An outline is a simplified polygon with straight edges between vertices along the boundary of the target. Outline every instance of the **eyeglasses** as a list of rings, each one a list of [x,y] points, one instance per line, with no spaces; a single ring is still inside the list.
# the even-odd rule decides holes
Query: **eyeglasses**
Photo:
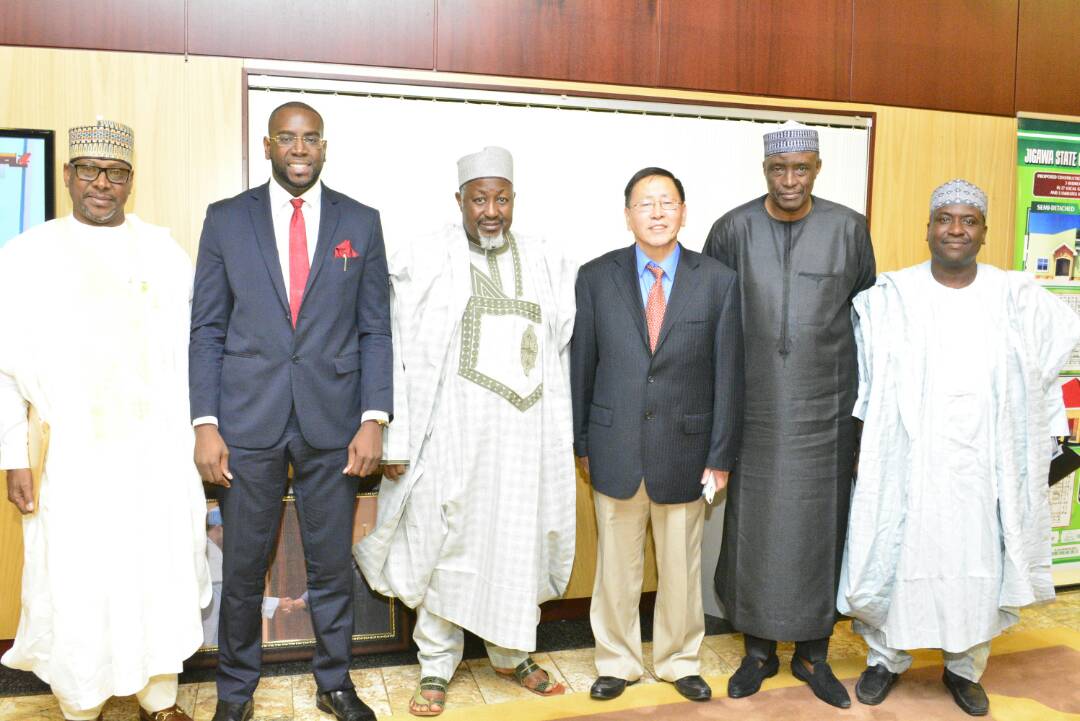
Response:
[[[290,133],[281,133],[275,136],[269,138],[278,145],[287,147],[295,144],[299,136],[304,145],[310,148],[314,147],[324,141],[319,134],[307,134],[300,136]]]
[[[83,181],[90,182],[95,182],[103,171],[110,183],[121,185],[126,183],[129,179],[131,175],[131,169],[119,167],[102,167],[90,164],[76,163],[72,165],[78,178]]]
[[[678,201],[664,200],[651,200],[649,201],[639,201],[631,204],[630,208],[634,213],[644,214],[651,213],[658,203],[663,212],[668,213],[678,210],[682,203]]]

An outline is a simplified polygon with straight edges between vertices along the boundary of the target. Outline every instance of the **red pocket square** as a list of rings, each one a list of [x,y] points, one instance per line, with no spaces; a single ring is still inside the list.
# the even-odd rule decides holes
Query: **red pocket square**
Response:
[[[334,258],[356,258],[360,256],[353,248],[350,240],[346,239],[334,247]]]

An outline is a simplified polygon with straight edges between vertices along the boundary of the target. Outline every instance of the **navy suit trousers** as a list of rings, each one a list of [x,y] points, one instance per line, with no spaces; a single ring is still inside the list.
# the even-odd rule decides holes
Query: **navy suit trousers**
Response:
[[[282,517],[282,497],[286,490],[288,464],[293,464],[293,484],[307,570],[308,605],[316,639],[312,668],[319,691],[329,692],[353,687],[348,673],[353,623],[352,557],[351,552],[355,500],[359,478],[342,474],[347,462],[347,449],[320,450],[311,447],[303,438],[294,412],[281,438],[270,448],[254,449],[230,447],[229,468],[233,475],[230,489],[222,489],[221,499],[224,533],[222,598],[220,613],[217,685],[218,699],[236,704],[251,699],[261,674],[261,607],[269,559]]]

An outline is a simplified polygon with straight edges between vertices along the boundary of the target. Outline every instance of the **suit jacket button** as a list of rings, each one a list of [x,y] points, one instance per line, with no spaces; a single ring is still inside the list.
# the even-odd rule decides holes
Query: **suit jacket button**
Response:
[[[650,383],[654,383],[655,381],[655,377],[650,375],[649,377],[648,375],[647,382]]]
[[[652,420],[656,417],[652,411],[647,411],[645,414],[645,419],[648,420]]]
[[[291,360],[294,364],[300,362],[300,356],[296,355],[291,356]]]

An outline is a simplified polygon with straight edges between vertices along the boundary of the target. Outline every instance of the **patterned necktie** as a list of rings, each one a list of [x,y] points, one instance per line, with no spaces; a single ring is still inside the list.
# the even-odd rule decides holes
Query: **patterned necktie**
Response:
[[[666,303],[661,278],[664,272],[662,268],[655,263],[649,262],[646,267],[654,276],[655,280],[649,293],[645,311],[649,337],[650,351],[655,351],[666,308]]]
[[[306,228],[303,214],[301,208],[304,201],[300,198],[294,198],[290,201],[294,208],[289,227],[289,296],[292,324],[296,325],[310,268],[307,246]]]

